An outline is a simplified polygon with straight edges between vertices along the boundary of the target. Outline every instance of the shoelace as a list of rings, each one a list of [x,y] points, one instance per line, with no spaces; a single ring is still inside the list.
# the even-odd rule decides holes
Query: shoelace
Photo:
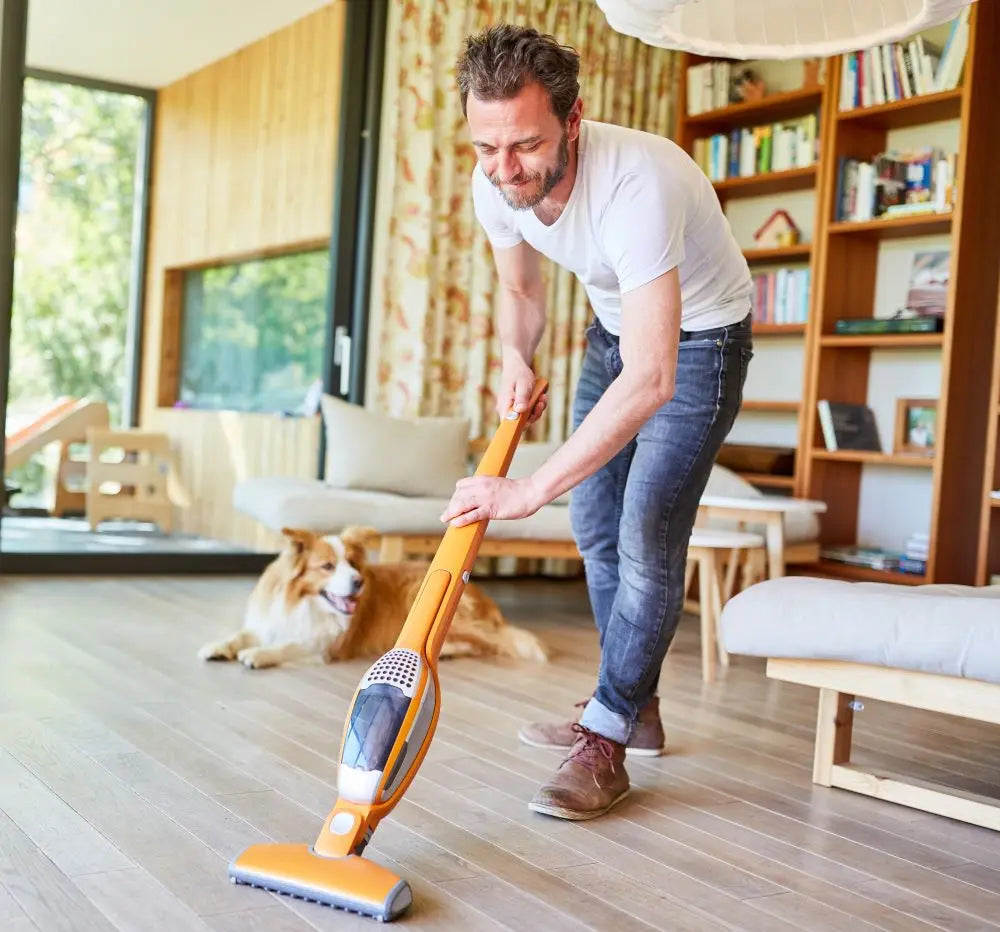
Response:
[[[579,764],[590,770],[596,786],[601,787],[597,777],[597,769],[601,756],[609,762],[613,774],[615,770],[613,745],[609,740],[578,723],[573,723],[572,730],[583,738],[582,743],[578,740],[567,759]]]

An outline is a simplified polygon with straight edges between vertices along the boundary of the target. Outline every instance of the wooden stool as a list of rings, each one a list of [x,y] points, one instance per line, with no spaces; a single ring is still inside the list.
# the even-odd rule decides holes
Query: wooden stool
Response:
[[[721,530],[695,527],[689,542],[684,592],[688,591],[692,572],[697,566],[699,581],[699,606],[703,681],[714,682],[716,669],[715,656],[716,652],[722,666],[728,666],[728,655],[718,638],[718,623],[724,603],[732,596],[737,569],[741,567],[748,578],[754,573],[754,562],[762,559],[766,542],[762,535],[745,531]]]

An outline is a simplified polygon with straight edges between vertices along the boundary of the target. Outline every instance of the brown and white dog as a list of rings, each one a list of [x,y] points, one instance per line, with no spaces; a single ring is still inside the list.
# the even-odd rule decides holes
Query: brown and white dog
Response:
[[[204,645],[197,654],[203,660],[237,660],[252,668],[268,667],[300,659],[320,659],[325,662],[380,656],[394,646],[428,568],[420,563],[368,563],[365,550],[377,539],[376,531],[351,526],[336,536],[321,536],[305,530],[283,528],[286,541],[281,553],[265,570],[248,598],[243,628],[226,639]],[[441,656],[503,656],[540,661],[548,660],[548,650],[534,634],[507,624],[497,604],[475,584],[467,583],[441,650]]]

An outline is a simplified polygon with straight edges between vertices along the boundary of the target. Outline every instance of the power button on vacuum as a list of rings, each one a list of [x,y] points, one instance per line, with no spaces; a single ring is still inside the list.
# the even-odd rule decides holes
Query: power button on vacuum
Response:
[[[341,812],[336,814],[331,821],[330,828],[331,832],[338,835],[344,835],[353,830],[356,818],[353,814],[346,812]]]

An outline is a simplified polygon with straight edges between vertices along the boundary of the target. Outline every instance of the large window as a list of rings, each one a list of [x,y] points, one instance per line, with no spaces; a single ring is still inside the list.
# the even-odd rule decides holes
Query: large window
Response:
[[[249,411],[292,411],[300,409],[311,384],[322,376],[326,323],[326,299],[330,253],[323,249],[184,272],[179,402],[189,407]]]

